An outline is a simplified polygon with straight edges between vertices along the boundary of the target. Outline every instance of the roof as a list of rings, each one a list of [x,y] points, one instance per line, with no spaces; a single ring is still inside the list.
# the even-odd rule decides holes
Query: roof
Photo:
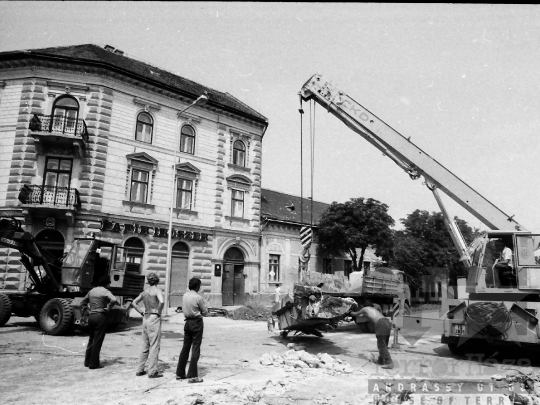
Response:
[[[302,223],[301,208],[303,209],[303,223],[310,224],[311,220],[311,207],[313,204],[313,225],[318,224],[322,214],[331,204],[314,201],[306,198],[301,199],[300,197],[262,188],[261,193],[261,216],[274,220],[297,223]]]
[[[228,93],[221,92],[192,81],[136,59],[125,56],[120,50],[118,54],[112,51],[115,48],[107,46],[111,50],[107,50],[100,46],[93,44],[79,45],[4,52],[0,52],[0,61],[26,59],[30,58],[62,61],[85,65],[97,65],[143,80],[195,99],[206,91],[209,98],[208,105],[213,105],[249,118],[267,125],[267,118]]]

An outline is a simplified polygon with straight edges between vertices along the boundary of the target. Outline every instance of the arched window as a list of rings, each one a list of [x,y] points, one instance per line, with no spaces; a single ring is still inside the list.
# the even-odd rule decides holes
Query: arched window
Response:
[[[147,143],[152,143],[153,124],[153,120],[151,115],[145,112],[142,112],[138,115],[137,120],[135,140]]]
[[[192,127],[188,125],[184,125],[181,130],[180,151],[185,153],[194,154],[195,136],[195,132]]]
[[[133,237],[126,240],[124,244],[125,251],[126,265],[126,271],[130,271],[140,273],[142,260],[145,251],[144,242],[137,238]]]
[[[189,248],[185,243],[181,242],[176,242],[172,249],[172,256],[174,257],[178,257],[185,258],[189,257]]]
[[[73,134],[77,126],[77,122],[79,109],[79,105],[76,99],[70,96],[63,96],[54,101],[52,112],[51,127],[51,131],[65,133]]]
[[[245,165],[245,146],[243,142],[238,140],[234,142],[233,147],[233,164],[244,167]]]

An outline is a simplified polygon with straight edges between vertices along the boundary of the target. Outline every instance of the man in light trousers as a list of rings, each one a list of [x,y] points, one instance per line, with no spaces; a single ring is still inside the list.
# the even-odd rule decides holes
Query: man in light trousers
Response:
[[[147,374],[144,368],[146,363],[148,363],[148,378],[158,378],[162,377],[158,370],[158,358],[160,349],[161,329],[161,315],[164,304],[163,294],[157,286],[159,279],[155,273],[151,273],[147,275],[147,280],[150,288],[142,292],[133,302],[133,306],[143,317],[143,332],[142,330],[143,345],[141,353],[139,358],[136,376],[141,376]],[[144,307],[144,311],[137,305],[143,300]]]

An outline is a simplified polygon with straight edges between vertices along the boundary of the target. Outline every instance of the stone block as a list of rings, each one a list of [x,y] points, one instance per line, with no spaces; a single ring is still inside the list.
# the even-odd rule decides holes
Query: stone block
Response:
[[[112,110],[112,106],[113,106],[112,102],[112,98],[110,98],[107,100],[104,99],[106,98],[102,98],[102,101],[100,107],[103,110]]]
[[[22,186],[16,181],[12,182],[14,183],[8,184],[7,191],[10,192],[18,192]]]

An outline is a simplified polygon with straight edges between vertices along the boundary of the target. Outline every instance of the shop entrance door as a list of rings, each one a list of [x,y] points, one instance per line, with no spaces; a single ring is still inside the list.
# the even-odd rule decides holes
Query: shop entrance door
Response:
[[[244,265],[244,257],[242,252],[237,248],[231,248],[224,254],[224,269],[222,279],[222,306],[232,306],[243,305],[245,300],[245,288]]]
[[[171,273],[169,303],[169,307],[182,307],[183,295],[187,292],[188,284],[188,273],[189,249],[183,242],[178,242],[173,246],[172,253],[171,267],[172,269]]]

